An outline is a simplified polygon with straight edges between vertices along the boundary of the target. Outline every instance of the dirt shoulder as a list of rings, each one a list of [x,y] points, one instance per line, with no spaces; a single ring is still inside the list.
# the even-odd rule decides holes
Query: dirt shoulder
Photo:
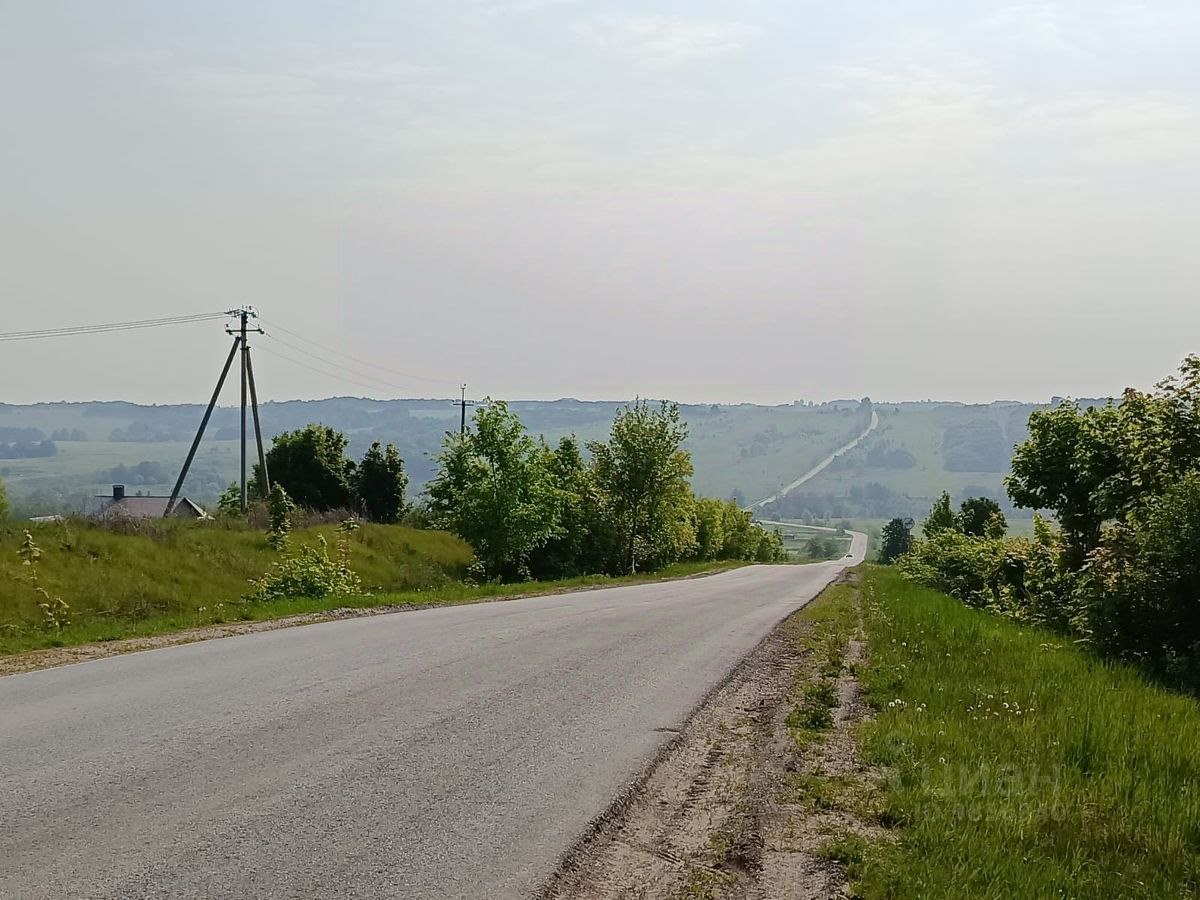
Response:
[[[823,898],[849,895],[840,848],[849,841],[878,835],[871,808],[877,774],[866,769],[859,756],[853,730],[867,715],[854,674],[865,658],[856,575],[852,574],[777,628],[695,714],[630,795],[598,822],[593,832],[568,857],[543,892],[543,900],[575,900],[579,898]]]
[[[235,636],[342,620],[483,603],[504,602],[540,596],[551,596],[585,592],[632,584],[688,580],[709,577],[729,571],[729,566],[685,575],[655,579],[626,580],[615,579],[610,583],[555,588],[550,586],[521,593],[471,598],[437,603],[411,603],[370,607],[346,607],[261,620],[231,622],[151,635],[21,652],[0,656],[0,677],[94,660],[131,653]]]

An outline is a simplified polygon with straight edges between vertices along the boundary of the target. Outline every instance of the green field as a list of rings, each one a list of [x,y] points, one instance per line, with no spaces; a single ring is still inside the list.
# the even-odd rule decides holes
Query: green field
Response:
[[[1001,403],[970,405],[950,403],[875,404],[880,417],[879,427],[859,446],[779,503],[763,511],[772,518],[828,519],[833,518],[885,519],[894,516],[922,517],[942,491],[949,491],[957,503],[969,496],[987,496],[1000,501],[1010,519],[1031,517],[1031,511],[1014,509],[1008,503],[1004,483],[1015,445],[1026,438],[1028,415],[1038,407],[1029,404]]]
[[[1066,638],[966,608],[951,598],[911,585],[891,569],[867,568],[862,602],[871,663],[862,678],[877,717],[861,733],[866,760],[886,773],[879,818],[894,834],[871,843],[843,842],[833,854],[849,861],[858,893],[865,898],[997,898],[1020,897],[1127,898],[1194,897],[1200,883],[1200,706],[1192,699],[1166,693],[1127,668],[1098,661]]]
[[[132,466],[144,461],[161,463],[166,470],[177,476],[191,444],[183,442],[139,443],[90,441],[84,442],[58,442],[59,453],[52,458],[8,459],[0,460],[0,476],[13,498],[29,496],[36,491],[65,491],[81,497],[109,494],[112,480],[96,477],[101,473],[121,465]],[[218,477],[210,477],[198,484],[195,478],[189,480],[189,493],[207,496],[219,491],[238,476],[240,461],[239,443],[235,441],[206,441],[197,455],[193,470],[200,474],[214,472]],[[174,485],[174,478],[166,481],[140,482],[128,484],[130,493],[140,491],[150,494],[169,494]]]
[[[919,497],[936,497],[943,489],[960,496],[969,487],[982,487],[999,494],[1003,494],[1003,479],[1008,467],[998,471],[949,471],[943,453],[943,441],[947,428],[982,420],[995,422],[1003,431],[1006,452],[1024,438],[1026,422],[1031,406],[1008,407],[997,404],[986,406],[967,406],[956,404],[905,404],[891,407],[879,405],[880,425],[862,447],[848,455],[809,484],[811,490],[844,490],[854,483],[866,479],[880,482],[898,493]],[[895,470],[868,466],[865,459],[872,447],[883,441],[912,453],[917,464],[911,468]]]

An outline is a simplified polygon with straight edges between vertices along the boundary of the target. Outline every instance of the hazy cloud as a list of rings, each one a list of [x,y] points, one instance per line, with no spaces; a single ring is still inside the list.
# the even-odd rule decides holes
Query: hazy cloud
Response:
[[[680,399],[786,401],[798,396],[957,397],[1092,395],[1152,381],[1173,368],[1200,327],[1191,287],[1200,280],[1193,236],[1200,227],[1200,8],[1186,0],[905,4],[884,0],[814,6],[783,0],[656,0],[619,11],[597,0],[436,0],[340,6],[213,0],[202,5],[137,3],[118,15],[93,4],[25,4],[0,33],[0,100],[6,110],[0,236],[8,252],[0,276],[12,330],[167,315],[253,302],[285,326],[402,371],[448,374],[497,397],[674,395]],[[161,402],[204,399],[226,335],[200,327],[177,339],[78,340],[46,365],[46,348],[10,343],[0,360],[8,400],[115,397]],[[260,381],[269,397],[314,396],[361,390],[281,361],[263,361]]]

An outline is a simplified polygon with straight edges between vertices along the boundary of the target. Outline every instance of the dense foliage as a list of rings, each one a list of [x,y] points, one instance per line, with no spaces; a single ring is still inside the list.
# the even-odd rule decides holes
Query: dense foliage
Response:
[[[428,487],[429,513],[434,524],[459,534],[476,548],[482,577],[489,579],[557,578],[599,573],[616,575],[680,561],[735,559],[771,562],[785,558],[781,537],[752,524],[751,517],[734,503],[695,497],[690,486],[691,459],[681,446],[688,432],[674,404],[651,405],[639,401],[618,411],[609,440],[589,442],[590,461],[585,459],[576,439],[567,436],[554,448],[533,439],[505,402],[491,402],[475,412],[474,428],[462,435],[449,434],[438,460],[439,472]]]
[[[7,518],[10,508],[9,503],[3,481],[0,481],[0,522]]]
[[[912,538],[908,525],[904,519],[898,517],[892,519],[884,526],[881,536],[881,546],[879,552],[879,561],[886,565],[892,564],[910,550]]]
[[[485,405],[476,412],[473,431],[447,437],[445,449],[439,459],[441,469],[428,488],[431,514],[439,525],[460,535],[474,547],[486,579],[515,579],[527,574],[530,554],[559,533],[560,509],[564,499],[551,477],[544,447],[528,435],[519,418],[501,401]]]
[[[405,496],[409,480],[402,460],[396,446],[373,443],[358,464],[346,456],[349,438],[338,430],[322,424],[309,424],[303,428],[277,435],[265,455],[271,487],[280,486],[298,507],[321,512],[333,510],[352,510],[378,523],[391,524],[400,520],[408,508]],[[248,487],[248,496],[264,499],[260,468],[255,464],[253,480]],[[219,507],[224,513],[235,500],[241,502],[234,485],[219,500]]]
[[[407,508],[406,495],[408,480],[403,461],[396,447],[392,443],[384,447],[377,441],[372,444],[355,470],[352,481],[356,498],[366,516],[373,521],[390,524],[400,521]]]
[[[311,424],[303,428],[278,435],[273,439],[272,447],[265,453],[270,482],[281,485],[299,506],[315,510],[349,509],[354,498],[352,482],[355,465],[345,454],[349,442],[344,434],[326,425]],[[251,496],[264,496],[257,465],[254,484],[250,489]]]
[[[1007,489],[1020,506],[1051,511],[1058,525],[1037,519],[1034,538],[1004,538],[998,509],[992,510],[981,533],[977,523],[990,507],[970,500],[951,528],[944,527],[949,498],[943,497],[930,517],[938,522],[899,564],[909,576],[967,602],[1068,631],[1107,654],[1137,662],[1178,685],[1200,688],[1200,358],[1188,357],[1177,374],[1148,392],[1128,389],[1119,403],[1087,408],[1068,402],[1030,416],[1028,440],[1017,448]]]
[[[259,602],[300,598],[350,597],[363,593],[362,581],[350,565],[350,547],[349,536],[357,530],[357,524],[351,520],[340,525],[335,555],[330,556],[325,535],[317,535],[317,546],[303,545],[293,551],[286,552],[282,559],[275,562],[263,577],[252,581],[253,590],[244,596],[245,600]],[[286,540],[276,542],[276,549],[287,550]],[[287,496],[275,492],[282,489],[273,487],[273,496]]]
[[[636,572],[640,561],[653,566],[683,558],[693,549],[696,537],[691,507],[694,502],[689,482],[693,469],[690,454],[681,448],[688,435],[688,427],[682,422],[677,405],[664,403],[656,410],[644,401],[638,401],[617,412],[608,442],[593,441],[587,445],[593,456],[593,474],[621,540],[623,559],[630,572]]]

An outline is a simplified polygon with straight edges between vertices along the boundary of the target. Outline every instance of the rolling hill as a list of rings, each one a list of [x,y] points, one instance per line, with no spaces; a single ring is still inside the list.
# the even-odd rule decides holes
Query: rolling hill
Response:
[[[763,510],[765,517],[813,520],[922,515],[943,488],[958,496],[982,494],[1004,501],[1003,483],[1014,444],[1025,438],[1028,415],[1038,405],[1006,402],[977,405],[935,402],[874,403],[880,425],[864,442],[800,488]],[[15,457],[20,439],[25,458],[0,458],[0,473],[18,513],[28,515],[78,510],[116,481],[127,484],[131,492],[166,493],[171,488],[203,410],[199,405],[143,405],[115,402],[0,405],[0,448],[9,447]],[[752,405],[687,405],[680,408],[690,427],[696,489],[703,494],[752,502],[777,491],[863,431],[872,411],[868,401],[842,401],[822,404],[798,403],[771,407]],[[414,495],[436,472],[435,456],[447,431],[456,428],[458,411],[448,400],[418,399],[384,401],[342,397],[320,400],[265,403],[262,408],[264,431],[270,435],[319,421],[348,433],[353,455],[360,456],[374,440],[396,443],[408,466]],[[511,402],[530,430],[551,442],[569,433],[585,441],[604,437],[620,402],[557,400]],[[222,406],[215,413],[185,489],[189,496],[210,503],[238,474],[238,410]],[[42,443],[51,441],[56,452],[48,456]]]

